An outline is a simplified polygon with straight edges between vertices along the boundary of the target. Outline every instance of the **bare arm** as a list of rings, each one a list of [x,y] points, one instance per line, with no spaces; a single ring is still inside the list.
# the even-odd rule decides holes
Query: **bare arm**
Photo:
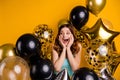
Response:
[[[72,52],[69,47],[68,49],[67,47],[67,56],[70,64],[73,71],[77,70],[80,66],[80,57],[81,49],[81,45],[79,43],[80,50],[74,57],[72,53]]]
[[[68,46],[67,50],[67,56],[70,64],[73,71],[77,70],[80,66],[80,57],[81,49],[82,48],[81,44],[78,44],[78,45],[80,48],[80,49],[76,55],[74,57],[72,53],[72,52]]]
[[[57,51],[53,49],[52,56],[52,57],[53,61],[52,59],[54,67],[57,72],[61,71],[62,66],[66,57],[66,47],[62,41],[61,35],[60,37],[59,35],[59,40],[63,48],[62,53],[61,51],[60,57],[57,52]]]
[[[54,66],[54,67],[57,72],[61,71],[61,68],[64,62],[64,60],[66,56],[66,48],[64,48],[60,56],[61,57],[59,57],[57,52],[53,49],[52,57],[53,61],[52,59]]]
[[[71,49],[70,49],[74,41],[74,39],[73,35],[71,35],[70,40],[67,46],[67,56],[72,69],[74,71],[78,69],[80,65],[80,56],[81,50],[82,47],[80,43],[78,43],[78,48],[79,46],[80,50],[78,51],[79,52],[74,55],[72,53]]]

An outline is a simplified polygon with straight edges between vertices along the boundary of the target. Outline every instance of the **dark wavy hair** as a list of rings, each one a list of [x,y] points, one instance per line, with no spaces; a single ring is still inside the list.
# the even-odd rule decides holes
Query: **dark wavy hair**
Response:
[[[77,54],[80,49],[78,46],[78,41],[75,35],[75,32],[73,31],[75,31],[72,25],[73,24],[63,24],[63,25],[59,27],[57,36],[56,37],[55,42],[53,47],[57,52],[60,57],[60,53],[61,54],[63,48],[60,43],[59,41],[59,37],[61,29],[65,27],[66,27],[70,30],[73,35],[74,39],[74,43],[72,44],[71,49],[73,55]]]

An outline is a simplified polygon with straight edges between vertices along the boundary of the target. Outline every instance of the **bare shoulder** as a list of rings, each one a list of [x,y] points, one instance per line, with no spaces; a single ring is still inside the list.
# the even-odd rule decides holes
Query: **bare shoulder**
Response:
[[[82,50],[82,46],[81,43],[78,43],[79,51],[78,50],[78,54],[79,56]]]
[[[57,51],[54,49],[54,45],[52,45],[52,53]]]
[[[81,43],[78,43],[78,47],[82,48],[82,47]]]
[[[53,53],[57,53],[57,52],[53,47],[52,51]]]
[[[53,48],[52,51],[53,56],[54,55],[58,55],[57,51]]]

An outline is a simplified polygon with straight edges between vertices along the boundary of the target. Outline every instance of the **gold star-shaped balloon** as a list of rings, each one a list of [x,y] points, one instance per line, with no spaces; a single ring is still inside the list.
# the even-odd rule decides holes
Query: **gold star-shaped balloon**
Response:
[[[99,18],[95,24],[94,24],[92,28],[89,28],[84,31],[86,35],[87,35],[89,40],[98,39],[104,41],[108,41],[110,44],[114,38],[119,34],[120,34],[120,32],[113,31],[108,29],[104,24],[101,18]]]

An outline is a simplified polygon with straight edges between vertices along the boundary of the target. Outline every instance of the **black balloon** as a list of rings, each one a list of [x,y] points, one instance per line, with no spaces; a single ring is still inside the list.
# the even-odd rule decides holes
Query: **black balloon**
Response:
[[[39,59],[38,58],[34,60],[37,60],[35,62],[30,64],[30,75],[32,80],[52,80],[53,78],[54,73],[53,69],[53,65],[51,61],[48,59],[41,59],[43,58]]]
[[[84,68],[81,68],[74,72],[73,77],[72,75],[72,80],[99,80],[99,77],[98,76],[93,70],[86,67],[82,67]]]
[[[40,56],[39,54],[35,54],[31,56],[30,56],[28,60],[27,60],[29,65],[33,64],[37,61],[39,61],[43,60]]]
[[[27,59],[32,55],[37,53],[38,54],[39,54],[41,46],[40,42],[39,41],[34,35],[30,33],[25,33],[27,34],[24,34],[18,38],[17,42],[16,43],[16,49],[19,56],[25,59]]]
[[[74,7],[71,11],[70,16],[70,20],[75,28],[78,30],[80,30],[87,22],[89,17],[89,13],[87,9],[85,7],[81,6],[78,6]]]

